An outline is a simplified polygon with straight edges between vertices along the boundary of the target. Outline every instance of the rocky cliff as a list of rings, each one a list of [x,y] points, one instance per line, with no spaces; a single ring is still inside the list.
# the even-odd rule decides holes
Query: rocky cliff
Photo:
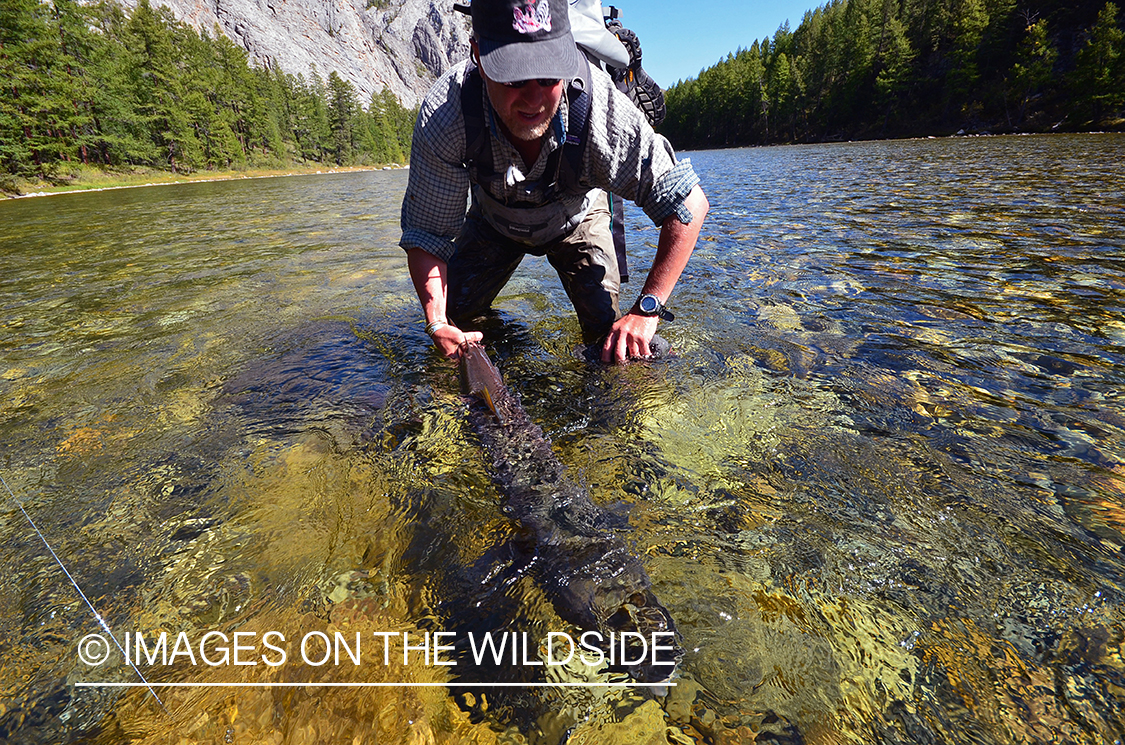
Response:
[[[416,105],[432,82],[450,65],[468,56],[469,22],[467,16],[452,10],[452,0],[150,0],[151,4],[168,6],[178,20],[211,34],[216,26],[236,43],[244,47],[255,63],[274,65],[288,73],[308,75],[313,67],[323,80],[332,70],[355,86],[365,107],[372,93],[388,88],[408,107]],[[119,0],[126,8],[133,9],[139,0]]]

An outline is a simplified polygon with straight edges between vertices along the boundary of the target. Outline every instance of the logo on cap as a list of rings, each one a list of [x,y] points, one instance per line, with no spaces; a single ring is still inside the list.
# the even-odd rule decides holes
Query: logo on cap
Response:
[[[513,28],[520,33],[529,34],[539,31],[550,32],[552,27],[549,0],[539,0],[534,5],[529,2],[523,9],[517,5],[514,9]]]

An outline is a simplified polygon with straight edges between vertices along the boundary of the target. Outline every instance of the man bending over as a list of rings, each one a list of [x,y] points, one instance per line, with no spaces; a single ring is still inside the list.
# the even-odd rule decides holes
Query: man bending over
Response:
[[[664,307],[692,252],[709,205],[689,161],[678,161],[668,140],[655,133],[643,115],[602,70],[588,64],[571,37],[567,0],[472,0],[471,59],[453,67],[434,84],[421,105],[414,132],[408,185],[402,208],[402,246],[407,252],[410,273],[425,313],[427,332],[445,356],[455,357],[462,342],[482,340],[481,332],[461,330],[488,309],[526,254],[545,255],[556,270],[577,313],[585,344],[600,344],[604,363],[648,356],[659,320],[673,317]],[[612,237],[607,192],[618,194],[637,203],[660,229],[657,252],[639,298],[624,315],[619,309],[620,279]]]

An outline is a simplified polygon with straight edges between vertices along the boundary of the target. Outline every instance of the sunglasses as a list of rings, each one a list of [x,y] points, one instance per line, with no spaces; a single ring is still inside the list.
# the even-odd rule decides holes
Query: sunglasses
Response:
[[[516,89],[522,88],[531,82],[535,82],[539,87],[550,88],[558,85],[561,79],[549,79],[539,78],[541,79],[515,81],[501,84],[506,87]]]

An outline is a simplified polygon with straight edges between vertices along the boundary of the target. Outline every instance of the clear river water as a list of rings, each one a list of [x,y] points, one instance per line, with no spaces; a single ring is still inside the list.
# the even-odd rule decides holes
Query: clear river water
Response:
[[[500,508],[488,458],[468,425],[455,367],[432,351],[397,241],[405,171],[376,171],[72,194],[0,203],[0,474],[8,486],[0,501],[0,740],[11,743],[562,743],[1115,743],[1125,736],[1125,135],[1079,135],[850,143],[690,153],[712,206],[700,243],[669,305],[677,319],[661,326],[678,355],[667,362],[601,368],[574,356],[579,326],[546,261],[529,257],[499,299],[484,343],[576,482],[612,514],[676,622],[685,653],[672,687],[641,689],[586,658],[545,666],[544,637],[573,633],[533,581],[518,578],[507,592],[516,611],[496,628],[532,639],[511,664],[539,686],[457,687],[460,671],[435,650],[454,616],[489,612],[457,601],[458,583],[494,581],[465,570],[517,531]],[[630,206],[631,302],[652,256],[658,231]],[[103,619],[102,627],[28,521],[29,516]]]

